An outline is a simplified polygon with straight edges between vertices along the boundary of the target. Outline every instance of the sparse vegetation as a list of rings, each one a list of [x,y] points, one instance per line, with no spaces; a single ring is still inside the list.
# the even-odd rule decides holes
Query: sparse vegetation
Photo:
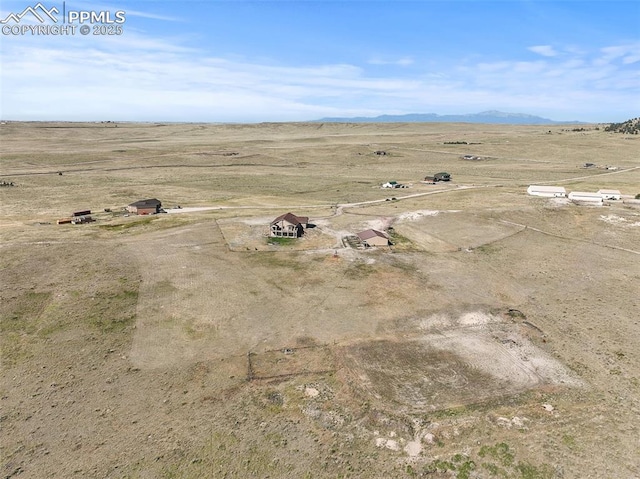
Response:
[[[0,325],[0,334],[2,341],[0,352],[3,364],[10,365],[30,355],[30,344],[41,334],[45,324],[41,319],[42,314],[50,303],[52,296],[52,292],[41,292],[29,291],[16,298],[10,308],[4,308]]]
[[[516,461],[516,455],[509,445],[503,442],[490,446],[482,446],[478,453],[479,458],[484,461],[480,466],[489,473],[491,477],[529,479],[550,479],[555,476],[553,468],[546,464],[539,465],[537,466],[525,461]]]
[[[487,243],[479,246],[474,249],[476,251],[483,254],[490,255],[498,253],[502,248],[502,247],[499,243],[495,242],[490,242],[492,243]]]
[[[497,461],[500,466],[507,467],[511,467],[514,463],[515,454],[512,452],[508,444],[504,443],[499,443],[492,446],[482,446],[477,455],[481,458],[491,458]]]
[[[318,125],[295,124],[231,125],[119,125],[119,129],[68,124],[61,128],[12,122],[2,128],[3,174],[20,179],[19,188],[0,188],[2,271],[0,275],[0,333],[3,435],[0,443],[7,477],[171,477],[450,478],[543,479],[562,476],[627,477],[636,475],[635,403],[640,359],[636,326],[637,235],[633,203],[588,209],[528,198],[524,191],[529,180],[561,181],[575,189],[616,188],[628,195],[636,188],[637,145],[625,135],[540,133],[540,126],[434,125]],[[272,217],[292,209],[317,223],[300,238],[269,246],[264,234]],[[391,224],[391,248],[342,248],[340,238],[367,228],[383,229]],[[166,215],[122,218],[122,206],[149,196],[184,208]],[[476,165],[455,160],[465,148],[442,146],[443,138],[482,138],[478,153],[492,161]],[[96,212],[97,225],[80,229],[46,224],[83,207]],[[375,185],[389,177],[414,184],[391,199]],[[447,169],[456,184],[421,185],[423,175]],[[621,167],[615,174],[576,167],[592,159]],[[397,152],[383,161],[369,152],[380,147]],[[217,208],[209,211],[188,211],[202,205]],[[238,152],[232,157],[202,152]],[[575,389],[573,380],[589,385]]]
[[[401,234],[393,228],[389,228],[387,232],[389,236],[390,242],[392,247],[394,251],[409,251],[416,248],[411,240],[405,236]]]
[[[99,228],[107,230],[126,230],[143,226],[148,225],[157,218],[154,216],[147,216],[136,219],[122,223],[112,224],[100,224]]]
[[[296,253],[289,251],[287,256],[282,255],[279,251],[274,251],[272,252],[264,252],[258,253],[252,252],[248,254],[251,261],[266,267],[292,270],[299,271],[305,270],[306,268],[305,264],[301,261]]]
[[[454,454],[449,460],[435,459],[424,467],[424,474],[441,473],[449,473],[457,479],[468,479],[472,477],[485,477],[508,479],[550,479],[554,477],[553,469],[547,465],[536,466],[528,462],[516,461],[515,454],[506,443],[499,443],[493,446],[482,446],[477,454],[478,463],[465,454]],[[473,471],[479,470],[485,473],[481,476],[476,476]]]
[[[518,319],[526,319],[526,315],[524,313],[517,309],[509,308],[511,309],[508,309],[507,313],[511,318]]]
[[[344,272],[345,277],[352,279],[361,279],[365,278],[375,272],[375,268],[371,265],[366,263],[363,261],[355,261],[347,267],[347,268]]]
[[[284,246],[288,246],[297,243],[295,242],[299,240],[297,238],[289,237],[268,237],[267,242],[267,244],[274,245]]]
[[[86,318],[89,323],[103,333],[122,331],[133,324],[138,297],[138,291],[134,290],[125,290],[120,292],[99,292],[89,299],[89,306],[86,311]]]
[[[605,131],[618,133],[631,134],[637,134],[640,130],[640,117],[636,117],[638,118],[633,118],[620,123],[613,123],[603,129]]]

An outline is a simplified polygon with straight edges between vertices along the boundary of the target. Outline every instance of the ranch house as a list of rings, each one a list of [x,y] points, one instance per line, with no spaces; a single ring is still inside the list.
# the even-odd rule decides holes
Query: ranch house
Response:
[[[301,237],[304,233],[304,228],[306,228],[308,224],[308,217],[299,217],[290,212],[279,216],[272,221],[270,225],[270,235],[273,237]]]

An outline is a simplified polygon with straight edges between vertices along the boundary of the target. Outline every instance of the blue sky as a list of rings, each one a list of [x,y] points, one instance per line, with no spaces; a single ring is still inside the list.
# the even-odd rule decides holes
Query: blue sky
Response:
[[[573,0],[430,1],[352,0],[334,1],[292,0],[266,1],[115,1],[94,2],[66,0],[65,11],[124,11],[127,15],[120,35],[45,35],[0,34],[1,88],[0,117],[5,120],[78,120],[232,122],[301,121],[330,116],[368,116],[413,113],[461,114],[492,110],[533,114],[556,120],[612,122],[640,116],[640,2]],[[0,8],[1,20],[38,2],[4,1]],[[62,9],[62,1],[41,1],[45,7]],[[19,25],[38,25],[38,21],[26,14]]]

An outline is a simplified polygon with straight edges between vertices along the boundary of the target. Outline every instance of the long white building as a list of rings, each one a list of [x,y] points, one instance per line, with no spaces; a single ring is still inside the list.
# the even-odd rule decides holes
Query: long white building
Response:
[[[603,203],[603,199],[602,195],[598,193],[588,192],[579,192],[571,191],[568,196],[569,199],[576,202],[587,203],[596,205],[597,204],[601,205]]]
[[[622,198],[621,193],[619,190],[604,189],[600,189],[598,192],[604,200],[619,200]]]
[[[528,187],[527,192],[529,195],[547,197],[566,197],[566,191],[564,187],[556,186],[542,186],[532,185]]]

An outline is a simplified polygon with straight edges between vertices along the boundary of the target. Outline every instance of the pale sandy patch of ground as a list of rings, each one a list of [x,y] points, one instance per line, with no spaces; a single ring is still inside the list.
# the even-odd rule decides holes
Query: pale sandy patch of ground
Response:
[[[358,231],[368,230],[366,229],[372,229],[380,231],[384,231],[390,227],[393,223],[394,219],[393,217],[384,217],[376,219],[370,220],[365,222],[362,229]]]
[[[235,218],[228,220],[224,220],[227,222],[235,221],[243,223],[250,226],[264,226],[267,230],[271,222],[278,216],[274,214],[275,215],[267,216],[256,217],[246,218]],[[221,224],[224,221],[220,221]]]
[[[549,199],[548,203],[552,206],[556,207],[560,207],[565,206],[571,204],[571,200],[567,198],[563,198],[557,197],[559,198],[549,198]]]
[[[357,232],[355,229],[351,230],[347,229],[335,229],[332,227],[333,223],[331,218],[323,218],[319,219],[315,219],[313,222],[319,230],[326,234],[335,238],[336,246],[338,248],[342,248],[342,238],[353,235]]]
[[[472,368],[486,373],[500,381],[505,381],[517,389],[528,388],[544,383],[579,386],[581,382],[575,377],[560,363],[535,346],[526,338],[515,331],[490,332],[482,329],[473,328],[471,329],[445,331],[434,335],[427,335],[423,339],[430,347],[448,351],[454,351]]]
[[[563,365],[536,346],[512,325],[504,324],[502,318],[479,311],[474,311],[461,314],[457,317],[439,313],[423,320],[418,324],[422,330],[433,331],[422,338],[432,347],[454,351],[473,367],[485,372],[496,378],[509,381],[519,387],[532,386],[542,382],[575,386],[584,384]]]
[[[397,216],[398,221],[408,220],[409,221],[413,221],[425,216],[436,216],[441,212],[437,210],[419,210],[417,211],[411,211],[403,213]]]
[[[640,226],[640,221],[635,221],[613,214],[607,215],[600,215],[599,219],[609,224],[618,225],[627,228]]]
[[[380,437],[376,439],[376,446],[379,447],[383,447],[394,451],[398,451],[400,450],[400,446],[397,440],[393,439],[389,439]]]
[[[413,457],[419,456],[422,451],[423,447],[421,442],[419,438],[416,440],[407,442],[407,443],[404,449],[408,456]]]
[[[319,395],[319,391],[315,388],[311,387],[306,387],[304,392],[306,396],[310,398],[314,398],[318,396]]]
[[[432,411],[520,393],[526,390],[543,386],[584,387],[583,381],[560,362],[532,342],[517,323],[501,321],[499,317],[479,311],[471,311],[454,316],[443,313],[432,315],[428,320],[417,323],[419,330],[430,329],[427,333],[402,341],[377,340],[351,345],[344,350],[344,357],[349,370],[353,373],[352,380],[373,399],[410,411]],[[413,445],[411,451],[417,451],[419,446]]]
[[[223,207],[217,206],[209,206],[205,207],[188,207],[176,208],[166,209],[165,211],[170,214],[179,214],[197,212],[217,210],[223,209]]]

